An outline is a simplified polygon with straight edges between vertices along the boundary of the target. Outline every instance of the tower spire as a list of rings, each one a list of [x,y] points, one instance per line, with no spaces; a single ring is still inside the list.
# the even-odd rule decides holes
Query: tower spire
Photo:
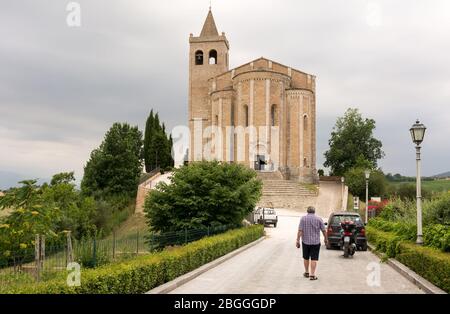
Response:
[[[200,37],[210,37],[219,36],[219,35],[214,19],[212,14],[211,7],[210,8],[201,32]]]

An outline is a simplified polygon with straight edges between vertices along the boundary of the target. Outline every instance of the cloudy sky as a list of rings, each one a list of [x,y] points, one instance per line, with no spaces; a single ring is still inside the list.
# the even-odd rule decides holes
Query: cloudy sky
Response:
[[[143,127],[148,112],[153,107],[170,128],[187,122],[188,44],[189,33],[199,34],[208,10],[209,0],[170,0],[164,1],[142,0],[79,0],[81,11],[81,27],[69,27],[66,21],[68,0],[3,0],[0,7],[0,171],[24,174],[28,177],[47,178],[57,172],[74,170],[78,178],[82,177],[83,166],[92,150],[99,145],[105,132],[114,121],[125,121]],[[358,107],[364,116],[377,120],[376,136],[383,141],[386,156],[381,165],[384,171],[415,175],[414,149],[408,130],[418,117],[429,127],[423,147],[423,171],[426,176],[450,170],[450,1],[374,0],[212,0],[213,11],[218,29],[225,32],[231,44],[230,62],[233,67],[263,56],[317,76],[318,169],[322,167],[323,153],[327,148],[329,135],[336,119],[349,107]]]

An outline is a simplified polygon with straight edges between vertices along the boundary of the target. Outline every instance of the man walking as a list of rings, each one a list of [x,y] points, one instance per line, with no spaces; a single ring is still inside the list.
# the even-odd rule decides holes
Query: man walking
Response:
[[[302,250],[305,270],[304,277],[314,280],[318,279],[315,273],[319,257],[320,245],[320,230],[323,233],[325,242],[327,245],[327,236],[325,226],[321,218],[315,215],[315,208],[311,206],[307,208],[307,215],[302,217],[299,225],[296,243],[296,247],[300,249],[300,238],[302,238]]]

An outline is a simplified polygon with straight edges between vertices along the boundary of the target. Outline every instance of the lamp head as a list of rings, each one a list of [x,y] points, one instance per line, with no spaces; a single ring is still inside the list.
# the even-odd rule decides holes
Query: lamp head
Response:
[[[417,145],[420,145],[422,142],[423,141],[426,129],[426,128],[418,119],[415,124],[411,127],[410,131],[413,142]]]
[[[365,172],[365,178],[368,179],[370,178],[370,175],[371,171],[369,170],[365,170],[364,174]]]

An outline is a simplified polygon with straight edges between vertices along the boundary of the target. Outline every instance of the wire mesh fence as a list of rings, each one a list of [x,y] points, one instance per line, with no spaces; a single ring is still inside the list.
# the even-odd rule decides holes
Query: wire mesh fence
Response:
[[[0,252],[0,287],[24,284],[48,280],[55,277],[59,273],[67,270],[68,265],[73,262],[77,263],[83,268],[93,268],[110,263],[116,262],[140,255],[160,250],[166,247],[182,245],[200,239],[204,237],[221,233],[234,228],[236,225],[221,225],[221,226],[187,229],[175,232],[153,233],[139,231],[118,237],[114,232],[110,237],[104,239],[88,238],[77,240],[71,238],[70,233],[63,239],[51,240],[46,242],[45,237],[36,235],[35,247],[13,252]]]

